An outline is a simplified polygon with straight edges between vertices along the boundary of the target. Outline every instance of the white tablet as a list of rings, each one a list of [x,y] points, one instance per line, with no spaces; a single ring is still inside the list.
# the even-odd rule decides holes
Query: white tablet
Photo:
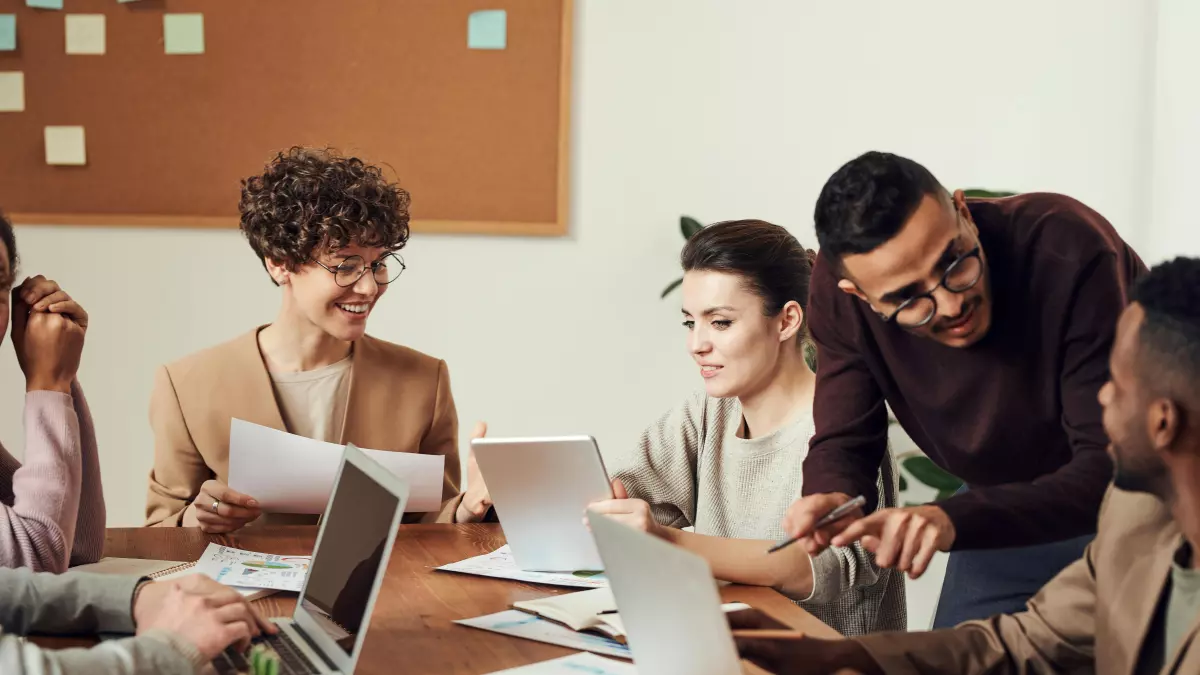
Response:
[[[564,572],[604,569],[593,539],[584,522],[587,506],[594,501],[612,498],[611,486],[595,439],[589,436],[537,438],[485,438],[472,440],[472,448],[516,563],[522,570]]]

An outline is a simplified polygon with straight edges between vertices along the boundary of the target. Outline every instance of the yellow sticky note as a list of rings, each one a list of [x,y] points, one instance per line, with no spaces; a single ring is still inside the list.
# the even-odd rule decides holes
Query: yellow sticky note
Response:
[[[24,77],[24,72],[0,72],[0,112],[21,112],[25,110]]]
[[[205,50],[204,27],[203,14],[197,13],[178,13],[176,14],[164,14],[164,48],[166,54],[203,54]]]
[[[84,126],[46,126],[44,130],[44,136],[47,164],[54,165],[86,165],[86,148]]]
[[[66,40],[66,53],[76,55],[103,55],[106,51],[106,16],[101,14],[69,14],[65,16]]]

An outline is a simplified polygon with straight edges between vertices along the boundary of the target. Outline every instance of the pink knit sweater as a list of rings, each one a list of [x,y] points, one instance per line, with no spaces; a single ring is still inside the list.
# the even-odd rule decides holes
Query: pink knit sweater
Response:
[[[92,419],[81,387],[76,381],[72,388],[73,395],[44,391],[29,392],[26,396],[24,425],[26,434],[24,466],[0,445],[0,567],[28,567],[36,571],[64,572],[69,565],[94,562],[102,556],[105,531],[105,512],[96,439]]]

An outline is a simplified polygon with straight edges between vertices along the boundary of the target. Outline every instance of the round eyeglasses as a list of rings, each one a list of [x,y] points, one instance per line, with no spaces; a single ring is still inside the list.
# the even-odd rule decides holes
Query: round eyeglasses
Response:
[[[402,259],[396,253],[388,253],[369,265],[361,256],[355,255],[350,256],[341,261],[336,267],[330,267],[319,261],[313,261],[327,271],[334,274],[336,285],[343,287],[352,287],[366,274],[368,267],[371,271],[376,284],[385,285],[391,283],[402,274],[406,267]]]
[[[981,255],[981,246],[977,245],[973,249],[961,255],[948,266],[939,283],[927,292],[911,297],[902,302],[890,316],[884,316],[885,322],[894,322],[906,328],[917,328],[928,324],[937,314],[937,304],[933,294],[942,287],[955,294],[964,292],[976,285],[982,276],[983,266]]]

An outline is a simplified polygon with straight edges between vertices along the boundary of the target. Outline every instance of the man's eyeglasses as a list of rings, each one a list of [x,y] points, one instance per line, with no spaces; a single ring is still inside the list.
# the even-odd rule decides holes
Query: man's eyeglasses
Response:
[[[894,321],[899,325],[908,328],[916,328],[926,325],[937,315],[937,304],[933,294],[942,286],[952,293],[963,293],[977,284],[982,275],[983,267],[980,245],[976,245],[973,249],[959,256],[948,266],[939,283],[927,292],[909,298],[902,302],[891,315],[883,317],[886,323]]]
[[[354,255],[346,258],[335,267],[330,267],[318,261],[314,262],[335,276],[335,283],[342,287],[352,287],[365,275],[369,267],[376,283],[382,285],[391,283],[402,274],[406,267],[402,259],[396,253],[388,253],[376,261],[368,265],[361,256]]]

